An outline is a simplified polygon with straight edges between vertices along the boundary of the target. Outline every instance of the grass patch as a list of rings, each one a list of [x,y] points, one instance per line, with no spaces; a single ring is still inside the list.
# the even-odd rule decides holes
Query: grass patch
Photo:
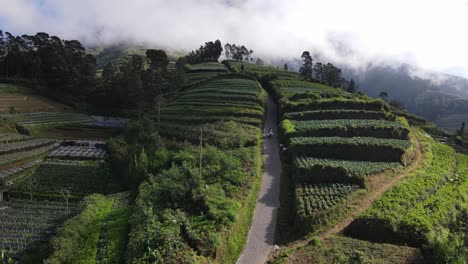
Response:
[[[76,264],[80,263],[87,264],[96,263],[97,247],[101,228],[103,222],[110,212],[113,202],[113,198],[109,198],[98,194],[93,194],[85,199],[86,209],[77,216],[67,221],[59,230],[56,237],[50,242],[53,249],[52,255],[43,262],[46,264],[65,263]]]

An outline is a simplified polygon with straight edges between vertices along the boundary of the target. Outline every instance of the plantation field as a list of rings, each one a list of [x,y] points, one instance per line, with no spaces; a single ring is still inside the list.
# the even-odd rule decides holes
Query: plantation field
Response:
[[[398,162],[379,162],[361,161],[325,159],[310,157],[299,157],[295,159],[294,166],[295,168],[294,175],[297,182],[307,182],[311,183],[330,182],[351,182],[359,185],[363,187],[365,182],[365,176],[369,176],[378,173],[400,166],[402,164]]]
[[[214,77],[218,75],[218,72],[195,72],[191,73],[186,73],[185,77],[187,85],[188,84],[189,84],[197,82]]]
[[[342,137],[294,137],[290,139],[291,151],[295,153],[296,156],[308,156],[310,155],[325,158],[334,158],[354,160],[394,162],[403,162],[402,157],[411,146],[411,142],[407,140],[391,139],[364,137],[352,137],[348,138]]]
[[[340,263],[338,264],[353,263],[397,264],[422,264],[426,263],[422,254],[419,249],[406,246],[401,246],[389,244],[385,244],[373,243],[361,240],[338,236],[323,240],[314,240],[309,244],[304,247],[300,248],[293,252],[290,252],[283,257],[269,263],[272,264],[296,264],[319,263]]]
[[[0,133],[0,143],[4,144],[11,143],[15,142],[22,141],[29,139],[30,137],[24,135],[7,133]]]
[[[396,117],[391,114],[383,111],[352,110],[347,110],[341,109],[339,110],[317,110],[297,112],[287,112],[283,115],[285,119],[296,120],[323,120],[346,119],[352,119],[356,120],[359,119],[382,120],[394,121]]]
[[[10,120],[20,125],[28,127],[52,126],[57,125],[67,124],[74,123],[88,123],[93,121],[93,119],[87,115],[83,114],[74,113],[68,112],[34,112],[36,113],[18,114],[6,114],[0,115],[0,117]]]
[[[364,199],[368,189],[373,187],[374,178],[382,178],[381,173],[396,171],[409,162],[412,156],[412,144],[410,140],[410,127],[404,119],[395,117],[387,103],[379,99],[372,99],[364,95],[347,93],[343,90],[318,83],[284,79],[279,79],[271,82],[272,92],[278,98],[281,109],[281,120],[282,143],[287,145],[285,160],[289,163],[285,175],[290,178],[284,182],[289,185],[283,187],[282,191],[289,193],[282,196],[282,203],[286,205],[280,208],[280,239],[287,241],[315,232],[345,216],[352,206],[354,199]],[[285,196],[293,196],[293,200]]]
[[[29,140],[20,141],[18,142],[8,143],[0,145],[0,155],[12,154],[13,153],[32,150],[38,148],[50,145],[54,143],[55,142],[54,140],[44,139],[31,139]]]
[[[404,125],[398,122],[382,120],[345,119],[337,119],[333,120],[313,120],[301,121],[295,120],[291,121],[287,120],[283,120],[283,126],[286,121],[290,129],[286,131],[287,135],[294,136],[305,136],[318,137],[331,135],[343,137],[368,137],[383,138],[404,139],[408,139],[409,131]]]
[[[272,83],[273,87],[279,95],[280,93],[282,97],[288,97],[295,96],[295,94],[312,94],[310,93],[324,94],[345,95],[345,93],[340,89],[335,88],[322,84],[296,80],[278,80],[273,82]]]
[[[291,101],[286,102],[283,106],[283,112],[298,112],[302,111],[323,110],[336,110],[340,109],[355,110],[382,111],[384,111],[387,106],[382,100],[368,99],[362,100],[364,99],[340,98],[327,98],[323,99],[313,100],[307,99],[295,102]]]
[[[339,203],[344,199],[351,193],[359,188],[358,185],[338,183],[326,183],[322,184],[303,184],[296,187],[296,197],[297,213],[299,216],[306,217],[311,215],[314,213],[331,208]]]
[[[9,257],[17,261],[21,259],[25,253],[36,248],[41,244],[46,245],[55,233],[57,226],[61,225],[64,221],[74,215],[78,212],[78,207],[76,203],[69,203],[68,206],[64,202],[46,201],[36,201],[32,202],[29,200],[19,199],[15,199],[10,208],[0,210],[0,247],[7,258]]]
[[[439,144],[427,139],[425,145],[426,151],[423,166],[413,172],[409,177],[383,196],[353,222],[347,230],[346,233],[354,237],[378,241],[405,243],[416,246],[420,246],[428,241],[428,234],[444,221],[448,214],[455,209],[456,202],[463,200],[462,196],[468,192],[468,156],[461,154],[455,154],[453,149],[445,145]]]
[[[121,129],[115,128],[97,127],[93,125],[79,124],[69,124],[67,125],[62,125],[55,127],[47,127],[34,131],[34,135],[38,137],[45,138],[65,139],[88,140],[106,140],[114,136],[117,136],[121,131]]]
[[[53,112],[64,111],[67,107],[50,99],[35,95],[9,94],[2,94],[0,91],[0,113],[7,113],[16,112],[21,113],[42,112],[46,111],[49,112]]]
[[[0,146],[0,186],[4,185],[8,186],[12,185],[15,180],[31,169],[39,165],[43,156],[51,150],[57,147],[56,140],[36,138],[15,134],[0,134],[0,142],[4,142]]]
[[[47,111],[48,112],[57,112],[65,110],[66,106],[57,102],[53,100],[36,94],[36,92],[31,89],[19,85],[11,84],[6,84],[0,83],[0,113],[18,113],[41,112]]]
[[[224,79],[220,80],[214,80],[199,86],[192,87],[181,92],[176,98],[161,109],[160,118],[161,122],[160,126],[160,130],[163,135],[170,138],[174,137],[187,139],[197,141],[200,134],[200,129],[204,130],[210,142],[217,141],[217,137],[222,138],[227,135],[229,126],[239,128],[242,132],[246,132],[250,134],[250,139],[245,140],[251,142],[255,141],[255,134],[262,122],[264,112],[263,107],[263,103],[265,95],[259,84],[254,81],[246,79]],[[215,128],[209,128],[210,124],[214,124]],[[238,124],[229,123],[233,121]],[[256,129],[251,126],[258,127]]]
[[[189,72],[192,71],[216,71],[227,72],[227,70],[225,66],[221,63],[215,62],[204,62],[206,63],[194,64],[186,64],[185,67]]]
[[[58,147],[58,144],[50,144],[45,146],[37,148],[27,151],[23,151],[4,155],[0,155],[0,166],[1,166],[13,163],[19,161],[36,157],[44,154],[47,153],[57,147]]]
[[[244,71],[245,73],[259,77],[272,74],[278,75],[282,79],[288,79],[295,80],[300,78],[299,74],[296,72],[284,70],[281,66],[280,68],[272,66],[263,66],[252,63],[236,61],[229,61],[229,63],[234,70],[238,72],[242,72],[241,67],[244,66]]]
[[[0,182],[4,181],[12,177],[13,176],[20,174],[25,171],[35,166],[39,165],[39,164],[43,161],[38,159],[30,162],[29,162],[16,166],[0,170]]]
[[[35,198],[53,200],[62,199],[61,191],[65,189],[69,190],[72,198],[80,200],[83,196],[93,193],[105,193],[107,186],[109,176],[106,169],[105,164],[95,161],[88,161],[84,163],[74,163],[58,162],[60,163],[48,162],[40,165],[31,177],[23,182],[21,185],[14,189],[14,196],[28,197],[31,189]],[[32,187],[28,185],[31,181],[34,183]]]

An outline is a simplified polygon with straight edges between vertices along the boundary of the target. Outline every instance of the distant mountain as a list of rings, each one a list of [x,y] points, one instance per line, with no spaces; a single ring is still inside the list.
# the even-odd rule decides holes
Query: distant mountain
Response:
[[[452,131],[460,126],[461,122],[468,122],[468,79],[456,76],[440,73],[425,71],[406,64],[403,64],[398,67],[370,65],[364,70],[358,71],[346,67],[342,67],[344,77],[348,79],[353,78],[359,85],[360,90],[365,92],[372,97],[378,97],[383,90],[389,94],[389,100],[395,100],[400,102],[411,112],[415,114],[420,115],[440,125],[444,128]]]

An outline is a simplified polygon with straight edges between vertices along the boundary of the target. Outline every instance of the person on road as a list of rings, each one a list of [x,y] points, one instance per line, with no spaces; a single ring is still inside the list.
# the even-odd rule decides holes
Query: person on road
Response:
[[[272,137],[273,135],[273,131],[270,127],[268,134],[267,133],[268,137]]]

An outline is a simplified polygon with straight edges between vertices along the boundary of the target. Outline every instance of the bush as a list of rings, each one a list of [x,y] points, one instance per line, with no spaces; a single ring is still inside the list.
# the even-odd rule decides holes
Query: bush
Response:
[[[319,237],[316,236],[312,238],[308,243],[310,245],[315,246],[319,246],[321,245],[321,241]]]
[[[285,135],[291,134],[295,132],[297,132],[296,131],[293,124],[292,123],[289,119],[284,119],[281,124],[281,126],[282,130]]]

